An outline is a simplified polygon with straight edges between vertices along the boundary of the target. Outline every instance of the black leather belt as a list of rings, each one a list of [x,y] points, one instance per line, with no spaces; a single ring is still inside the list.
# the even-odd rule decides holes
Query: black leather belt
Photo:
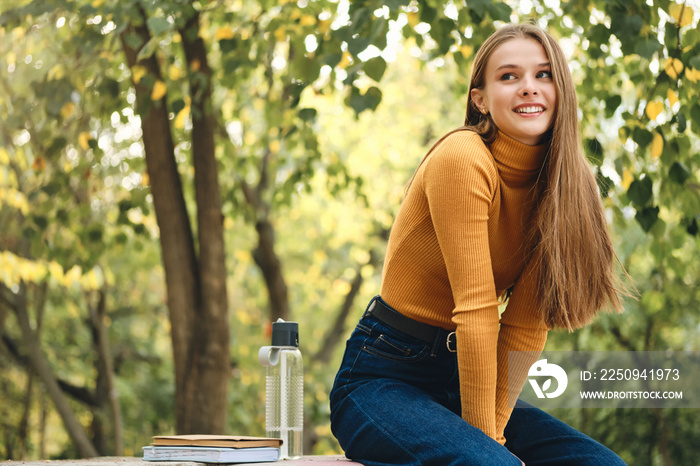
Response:
[[[372,301],[366,313],[374,316],[379,320],[395,329],[408,335],[421,340],[432,345],[441,339],[445,340],[447,348],[450,352],[456,352],[456,336],[455,332],[450,332],[442,328],[419,322],[404,315],[393,309],[377,295]]]

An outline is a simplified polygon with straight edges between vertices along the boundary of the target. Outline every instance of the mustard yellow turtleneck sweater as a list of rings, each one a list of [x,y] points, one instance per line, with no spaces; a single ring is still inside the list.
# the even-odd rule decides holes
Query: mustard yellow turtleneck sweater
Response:
[[[535,351],[529,361],[533,362],[544,346],[548,328],[537,312],[536,274],[527,267],[526,236],[533,208],[533,190],[547,149],[547,145],[527,146],[501,133],[488,148],[476,133],[465,129],[453,132],[437,144],[418,169],[400,209],[390,235],[383,272],[381,296],[390,306],[414,320],[456,331],[462,411],[465,420],[502,444],[506,442],[503,431],[512,411],[507,398],[519,393],[526,378],[529,362],[511,372],[511,386],[508,386],[508,351]],[[512,287],[512,293],[499,322],[499,296]]]

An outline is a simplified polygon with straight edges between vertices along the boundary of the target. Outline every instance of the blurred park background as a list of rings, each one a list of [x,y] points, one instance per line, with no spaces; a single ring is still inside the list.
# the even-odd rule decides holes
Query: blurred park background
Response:
[[[340,453],[328,427],[328,394],[346,339],[370,297],[378,292],[387,236],[407,182],[424,153],[440,135],[462,124],[471,61],[481,42],[502,23],[531,21],[547,29],[565,49],[577,86],[585,150],[598,181],[620,259],[639,291],[639,300],[626,300],[623,315],[604,314],[593,325],[574,333],[551,331],[546,350],[700,351],[700,41],[698,1],[653,0],[355,0],[0,0],[0,459],[71,458],[100,455],[139,455],[152,435],[191,432],[264,435],[264,369],[257,363],[257,348],[269,342],[269,322],[280,318],[299,321],[305,365],[306,454]],[[558,416],[614,449],[634,465],[697,465],[700,423],[697,409],[558,409]]]

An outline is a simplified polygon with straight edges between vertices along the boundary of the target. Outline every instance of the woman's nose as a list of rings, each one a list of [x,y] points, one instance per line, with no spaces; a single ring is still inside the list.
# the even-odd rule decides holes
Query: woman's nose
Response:
[[[525,78],[522,82],[522,86],[521,93],[523,96],[534,95],[538,95],[538,90],[536,84],[534,80],[530,78]]]

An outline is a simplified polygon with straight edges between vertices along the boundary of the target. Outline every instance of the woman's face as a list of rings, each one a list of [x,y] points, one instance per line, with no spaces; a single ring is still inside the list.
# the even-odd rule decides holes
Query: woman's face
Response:
[[[552,78],[549,60],[542,45],[536,40],[530,38],[524,39],[518,38],[508,40],[497,47],[488,60],[485,71],[484,84],[480,89],[472,89],[471,98],[482,112],[489,113],[499,130],[517,141],[530,145],[536,145],[541,142],[546,132],[552,127],[556,109],[556,90]]]

